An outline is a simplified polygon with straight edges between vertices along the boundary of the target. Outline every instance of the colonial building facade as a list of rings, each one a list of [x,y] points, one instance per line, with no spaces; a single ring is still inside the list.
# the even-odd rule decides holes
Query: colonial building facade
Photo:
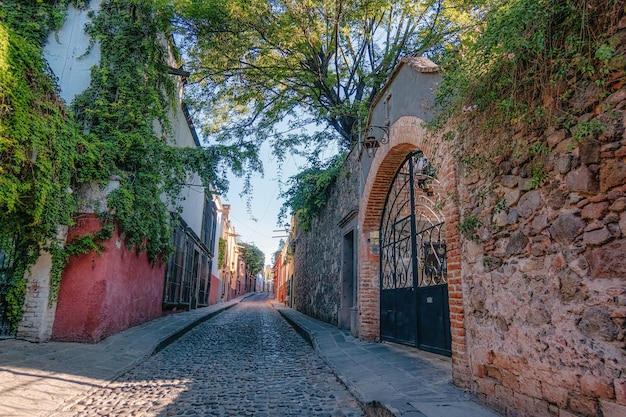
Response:
[[[237,295],[236,279],[238,267],[236,235],[228,217],[229,206],[222,204],[219,197],[205,188],[197,175],[190,173],[178,199],[179,210],[171,207],[173,221],[176,226],[173,236],[174,253],[168,258],[152,262],[146,255],[126,246],[123,237],[115,228],[112,238],[103,243],[104,249],[98,254],[93,252],[72,257],[63,272],[57,301],[50,303],[50,274],[52,266],[50,253],[42,253],[38,262],[30,269],[24,306],[24,316],[16,337],[34,341],[56,340],[61,341],[96,342],[112,334],[170,312],[198,308],[229,299]],[[100,1],[91,1],[88,9],[79,10],[70,5],[65,22],[58,32],[51,34],[44,49],[44,56],[58,80],[61,97],[67,105],[90,85],[90,67],[99,64],[101,58],[98,43],[91,44],[85,29],[93,13],[99,13]],[[106,196],[118,186],[118,178],[111,178],[105,188],[95,184],[73,192],[80,194],[82,202],[75,217],[77,222],[68,230],[59,230],[59,240],[63,240],[98,231],[102,226],[98,212],[106,209]],[[180,147],[199,147],[200,143],[187,108],[182,101],[184,82],[182,71],[174,71],[170,74],[176,86],[169,117],[171,128],[166,137],[170,145]],[[223,265],[217,265],[220,252],[222,261]],[[155,131],[159,133],[159,128],[155,123]]]

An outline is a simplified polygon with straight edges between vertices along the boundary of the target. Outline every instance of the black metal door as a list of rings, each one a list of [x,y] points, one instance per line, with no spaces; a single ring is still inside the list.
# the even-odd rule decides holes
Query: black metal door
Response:
[[[451,355],[451,342],[447,284],[446,277],[446,249],[443,218],[438,211],[432,197],[432,186],[434,171],[421,152],[417,151],[409,155],[396,174],[389,191],[381,220],[380,234],[381,274],[380,297],[381,339],[415,346],[421,349],[444,355]]]

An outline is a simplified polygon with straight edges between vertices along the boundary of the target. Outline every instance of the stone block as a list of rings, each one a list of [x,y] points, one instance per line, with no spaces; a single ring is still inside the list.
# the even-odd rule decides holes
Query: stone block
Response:
[[[590,219],[595,220],[600,219],[605,216],[608,211],[609,206],[609,202],[603,201],[605,202],[595,203],[589,204],[584,207],[581,212],[581,217],[584,219]]]
[[[626,416],[626,405],[623,405],[608,401],[604,400],[600,400],[600,407],[603,417],[622,417]]]
[[[623,276],[623,272],[626,271],[626,258],[624,255],[626,252],[626,238],[613,242],[607,245],[589,250],[584,254],[590,267],[591,278],[613,278]]]
[[[542,390],[543,398],[549,402],[556,405],[560,408],[563,408],[567,405],[568,391],[567,389],[561,386],[557,386],[551,385],[546,381],[542,381]],[[559,377],[555,375],[556,379],[552,382],[556,382]]]
[[[591,397],[584,396],[577,393],[570,393],[568,402],[569,408],[572,412],[588,417],[593,417],[597,416],[597,409],[598,403],[596,399]]]
[[[506,255],[509,256],[519,254],[521,254],[529,243],[529,239],[520,231],[518,231],[511,234],[510,238],[505,250]]]
[[[553,239],[560,243],[567,245],[571,244],[574,240],[583,230],[585,226],[585,222],[578,216],[571,212],[564,212],[559,215],[550,228],[550,233]]]
[[[544,203],[539,190],[533,190],[525,193],[521,196],[517,205],[517,210],[522,217],[528,217],[534,213],[538,208],[543,207]]]
[[[566,154],[565,155],[561,155],[557,160],[555,166],[557,170],[560,174],[566,174],[571,170],[572,166],[572,159],[573,159],[572,155]]]
[[[501,370],[502,379],[501,381],[503,386],[507,387],[514,391],[518,391],[519,389],[519,381],[517,375],[509,371],[505,370]]]
[[[616,159],[603,160],[600,169],[600,188],[603,193],[615,187],[626,184],[626,163]]]
[[[598,246],[608,242],[613,236],[611,232],[606,227],[602,227],[602,228],[583,233],[583,243],[586,245]]]
[[[586,374],[581,376],[580,381],[581,390],[583,394],[591,397],[595,397],[603,399],[612,399],[615,397],[614,393],[613,382],[607,379],[603,379],[590,374]]]
[[[580,159],[581,163],[586,164],[594,164],[600,162],[600,145],[596,142],[583,142],[579,145],[580,155]]]
[[[536,379],[528,377],[520,376],[519,379],[519,392],[534,398],[542,398],[541,382]]]
[[[555,131],[555,132],[549,135],[546,139],[550,147],[553,148],[561,142],[566,139],[566,131],[562,129],[562,130]]]
[[[575,170],[568,173],[565,178],[565,182],[567,187],[570,191],[587,193],[588,194],[594,194],[600,189],[599,184],[594,174],[584,165]]]
[[[521,177],[513,175],[503,175],[501,179],[500,184],[505,187],[508,188],[513,188],[517,187],[521,178]]]
[[[495,395],[495,389],[496,383],[493,379],[485,378],[479,378],[477,381],[478,388],[479,392],[488,396],[492,396]]]
[[[521,412],[525,415],[531,415],[536,416],[535,411],[535,407],[534,402],[532,397],[516,392],[514,395],[514,406],[517,411]]]
[[[511,406],[514,405],[514,394],[512,390],[511,389],[499,384],[495,386],[495,397],[499,399],[503,404]]]
[[[617,338],[618,332],[618,328],[612,320],[611,316],[607,309],[603,307],[590,307],[585,310],[577,326],[582,334],[591,339],[599,339],[611,342]]]
[[[617,198],[609,208],[611,211],[620,213],[625,211],[626,209],[626,197],[619,197],[621,198]]]

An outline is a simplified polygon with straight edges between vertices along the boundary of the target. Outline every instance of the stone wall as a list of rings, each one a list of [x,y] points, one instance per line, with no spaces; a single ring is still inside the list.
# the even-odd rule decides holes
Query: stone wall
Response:
[[[343,235],[344,231],[340,225],[341,221],[358,209],[358,188],[359,184],[358,153],[354,148],[342,166],[337,182],[333,188],[328,202],[318,217],[313,220],[310,232],[299,231],[295,242],[294,263],[293,297],[294,308],[306,314],[334,325],[338,325],[338,311],[340,307],[341,291],[341,271]]]
[[[536,157],[514,156],[493,161],[492,170],[459,164],[459,187],[461,224],[471,218],[479,219],[481,225],[463,239],[462,260],[468,357],[472,374],[472,389],[488,404],[508,415],[553,416],[626,416],[626,134],[626,92],[623,71],[607,87],[610,95],[603,99],[595,85],[581,86],[570,102],[579,126],[594,124],[603,127],[579,142],[575,139],[576,129],[548,129],[541,135],[519,132],[501,139],[519,142],[528,148],[540,143],[546,149],[540,166]],[[538,177],[543,177],[543,183],[536,188]]]

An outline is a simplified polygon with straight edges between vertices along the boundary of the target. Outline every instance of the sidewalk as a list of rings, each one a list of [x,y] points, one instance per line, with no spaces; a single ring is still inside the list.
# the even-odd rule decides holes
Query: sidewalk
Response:
[[[203,308],[161,317],[113,335],[96,344],[51,342],[43,343],[34,343],[14,339],[0,340],[0,417],[44,417],[50,415],[63,404],[67,403],[91,390],[104,387],[128,370],[168,345],[196,325],[233,306],[245,298],[248,294],[234,300]]]
[[[371,343],[356,339],[347,332],[298,312],[275,301],[271,301],[274,307],[317,351],[347,388],[366,409],[369,415],[385,417],[395,416],[412,417],[496,417],[500,415],[479,403],[470,395],[451,384],[451,359],[391,343]]]
[[[50,342],[46,343],[32,343],[14,339],[0,340],[0,417],[45,417],[53,415],[65,404],[71,404],[92,390],[102,388],[131,368],[159,351],[198,324],[243,300],[249,294],[231,301],[195,310],[162,317],[113,335],[96,344]],[[312,318],[271,300],[273,306],[304,338],[308,340],[352,394],[364,405],[369,416],[436,417],[498,417],[496,413],[475,402],[473,398],[451,384],[450,359],[393,344],[364,342],[335,327]]]

